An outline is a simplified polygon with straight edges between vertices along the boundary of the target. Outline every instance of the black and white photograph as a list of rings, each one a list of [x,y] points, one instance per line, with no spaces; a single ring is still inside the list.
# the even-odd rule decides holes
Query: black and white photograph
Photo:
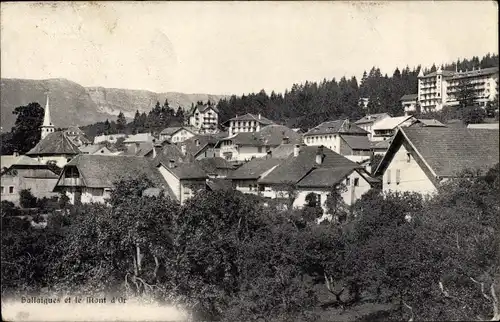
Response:
[[[1,117],[1,312],[3,321],[332,322],[406,321],[500,321],[499,39],[498,1],[464,1],[2,1],[0,5]]]

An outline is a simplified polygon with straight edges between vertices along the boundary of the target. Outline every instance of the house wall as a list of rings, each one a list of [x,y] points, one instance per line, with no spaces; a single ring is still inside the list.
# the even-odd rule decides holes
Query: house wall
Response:
[[[200,151],[198,152],[195,158],[196,160],[200,160],[206,158],[212,158],[216,156],[219,156],[216,152],[214,148],[207,147]]]
[[[202,132],[208,133],[209,132],[216,132],[218,123],[218,113],[211,108],[206,109],[203,113],[199,112],[199,109],[196,107],[189,119],[189,124],[193,127],[198,129]],[[214,130],[210,130],[211,127]]]
[[[171,137],[171,141],[175,143],[183,142],[184,141],[194,136],[194,134],[184,129],[181,129],[173,135]]]
[[[78,187],[61,187],[62,191],[69,199],[69,203],[73,205],[78,201],[83,204],[94,203],[106,203],[109,198],[110,198],[111,190],[110,188],[100,188]]]
[[[249,121],[230,121],[229,134],[230,135],[232,135],[241,132],[259,132],[261,128],[261,123],[255,120],[251,120]]]
[[[224,158],[231,161],[242,161],[249,160],[253,158],[258,158],[266,156],[267,152],[266,147],[246,146],[241,146],[237,147],[236,145],[232,144],[222,144],[220,148],[220,157]],[[228,159],[227,159],[225,153],[230,153],[233,155]],[[225,141],[224,143],[229,141]],[[268,150],[271,148],[267,148]]]
[[[19,192],[24,189],[30,189],[33,195],[38,198],[44,198],[42,197],[50,198],[59,194],[52,192],[58,179],[51,177],[48,178],[44,177],[35,177],[38,175],[42,174],[48,170],[37,171],[36,169],[18,169],[16,175],[7,174],[7,173],[1,176],[1,186],[2,188],[1,199],[13,202],[15,205],[19,205]],[[14,189],[11,194],[10,188]]]
[[[181,191],[180,180],[175,176],[167,169],[163,166],[160,166],[159,169],[160,172],[173,192],[176,198],[180,201],[181,199]]]
[[[233,180],[233,185],[234,189],[246,194],[252,194],[256,195],[259,193],[257,180],[253,179],[249,179],[251,180]]]
[[[304,143],[308,146],[320,146],[322,145],[326,147],[335,152],[340,154],[341,148],[341,140],[339,135],[335,134],[322,134],[318,135],[305,135],[304,138]]]
[[[436,192],[436,188],[428,177],[415,160],[411,153],[408,163],[408,151],[404,144],[402,145],[395,154],[394,157],[383,174],[383,191],[387,192],[391,191],[396,192],[415,192],[424,194],[428,194]],[[397,172],[399,169],[399,185],[397,182]]]

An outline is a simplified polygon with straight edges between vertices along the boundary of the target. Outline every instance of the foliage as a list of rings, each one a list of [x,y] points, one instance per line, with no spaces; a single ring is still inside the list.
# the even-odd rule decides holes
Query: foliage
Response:
[[[23,154],[31,150],[40,141],[41,137],[40,126],[43,124],[44,110],[37,102],[34,102],[27,105],[16,107],[12,113],[17,115],[16,121],[10,132],[10,135],[6,135],[2,134],[2,154],[12,154],[13,152],[17,152]]]
[[[21,207],[26,208],[33,208],[37,207],[37,198],[31,193],[31,189],[22,189],[19,193],[20,199],[20,203]]]

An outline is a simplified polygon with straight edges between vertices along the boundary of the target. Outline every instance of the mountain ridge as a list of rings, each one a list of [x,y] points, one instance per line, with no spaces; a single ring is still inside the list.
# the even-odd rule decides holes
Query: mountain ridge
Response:
[[[100,86],[90,86],[86,87],[65,78],[53,78],[40,80],[16,78],[1,78],[1,122],[2,132],[10,131],[15,122],[15,115],[11,113],[16,107],[26,105],[32,102],[38,102],[41,106],[45,106],[46,97],[44,93],[49,92],[51,113],[52,119],[56,127],[81,126],[90,124],[108,119],[115,119],[119,113],[123,112],[128,119],[132,119],[136,111],[148,113],[158,100],[162,105],[166,98],[170,106],[176,109],[180,106],[186,110],[190,108],[191,104],[201,100],[205,101],[209,100],[216,103],[222,98],[229,97],[228,95],[218,95],[198,93],[164,92],[160,93],[148,90],[133,89],[111,88]]]

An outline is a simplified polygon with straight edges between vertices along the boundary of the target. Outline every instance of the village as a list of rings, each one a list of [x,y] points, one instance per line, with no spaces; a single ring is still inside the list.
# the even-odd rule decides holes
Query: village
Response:
[[[347,205],[352,205],[371,188],[401,192],[435,193],[439,183],[467,169],[487,169],[498,163],[498,121],[484,124],[442,123],[435,119],[417,118],[412,115],[419,95],[406,95],[400,98],[406,115],[393,117],[387,113],[369,114],[357,120],[327,120],[308,130],[287,128],[259,114],[236,115],[220,124],[216,105],[198,104],[190,111],[184,126],[164,128],[160,133],[148,133],[99,135],[91,142],[77,126],[55,132],[56,125],[51,122],[49,94],[47,96],[40,142],[24,155],[2,155],[2,200],[10,201],[19,206],[20,190],[29,190],[37,198],[52,198],[62,194],[68,197],[71,204],[99,202],[105,204],[115,181],[121,178],[145,176],[155,183],[145,193],[164,194],[183,204],[200,189],[231,189],[272,199],[288,200],[288,192],[292,186],[294,191],[293,208],[302,208],[307,202],[307,195],[315,196],[327,216],[326,200],[332,186],[343,184],[346,188],[341,195]],[[498,67],[487,70],[457,74],[463,79],[481,79],[490,86],[479,87],[482,107],[498,93]],[[443,72],[439,70],[431,75],[420,75],[420,95],[423,106],[427,103],[429,77],[439,81]],[[123,151],[110,150],[108,146],[121,138],[125,147]],[[60,173],[51,170],[50,163],[61,169]],[[456,98],[452,100],[448,104],[459,104]]]

